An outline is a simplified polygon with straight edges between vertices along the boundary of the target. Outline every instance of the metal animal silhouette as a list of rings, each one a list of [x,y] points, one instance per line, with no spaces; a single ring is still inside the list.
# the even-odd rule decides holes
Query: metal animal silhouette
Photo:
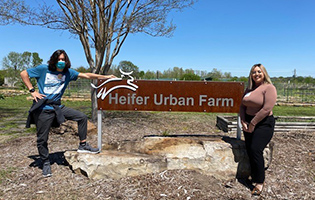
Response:
[[[120,69],[119,69],[121,74],[121,78],[112,78],[107,80],[98,86],[95,86],[95,85],[91,83],[91,86],[96,89],[102,87],[99,92],[97,94],[97,98],[101,98],[103,101],[106,97],[106,96],[114,90],[123,88],[125,89],[129,89],[133,91],[135,91],[139,88],[138,87],[137,85],[133,83],[134,79],[131,75],[133,72],[134,71],[129,72],[125,72]],[[103,87],[105,85],[110,82],[123,80],[124,77],[128,77],[127,82],[128,85],[117,85],[108,89],[106,88],[108,87]]]

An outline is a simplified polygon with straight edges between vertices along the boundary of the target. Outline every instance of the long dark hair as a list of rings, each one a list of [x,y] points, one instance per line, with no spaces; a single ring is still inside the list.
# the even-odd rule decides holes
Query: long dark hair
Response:
[[[65,58],[65,67],[63,71],[63,72],[67,72],[70,67],[71,67],[71,63],[69,58],[66,52],[64,51],[66,50],[59,49],[61,50],[56,50],[51,56],[49,61],[48,62],[48,66],[50,71],[56,71],[57,69],[56,65],[58,61],[59,56],[62,54],[64,54]]]

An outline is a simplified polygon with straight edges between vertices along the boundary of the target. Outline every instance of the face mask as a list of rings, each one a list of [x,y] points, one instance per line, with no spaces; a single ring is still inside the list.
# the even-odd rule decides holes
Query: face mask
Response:
[[[56,65],[57,68],[60,69],[64,69],[65,67],[65,61],[58,61],[58,63]]]

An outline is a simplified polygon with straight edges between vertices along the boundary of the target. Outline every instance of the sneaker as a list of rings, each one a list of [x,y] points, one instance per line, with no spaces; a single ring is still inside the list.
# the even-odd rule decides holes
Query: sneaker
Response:
[[[49,162],[45,162],[43,165],[43,171],[42,172],[44,177],[48,177],[52,176],[51,167]]]
[[[80,144],[78,149],[77,152],[82,153],[91,153],[96,154],[100,152],[98,148],[94,148],[89,145],[89,143],[87,143],[84,145]]]

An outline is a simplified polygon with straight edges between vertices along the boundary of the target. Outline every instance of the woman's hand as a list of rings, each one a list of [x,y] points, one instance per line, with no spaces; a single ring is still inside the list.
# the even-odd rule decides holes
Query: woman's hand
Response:
[[[254,131],[255,127],[252,123],[248,123],[244,121],[241,121],[242,129],[242,130],[246,132],[251,133]]]
[[[248,131],[248,123],[244,121],[241,121],[242,129],[243,131],[248,132],[247,129]]]
[[[251,122],[248,127],[248,131],[246,132],[252,133],[254,131],[255,127]]]

